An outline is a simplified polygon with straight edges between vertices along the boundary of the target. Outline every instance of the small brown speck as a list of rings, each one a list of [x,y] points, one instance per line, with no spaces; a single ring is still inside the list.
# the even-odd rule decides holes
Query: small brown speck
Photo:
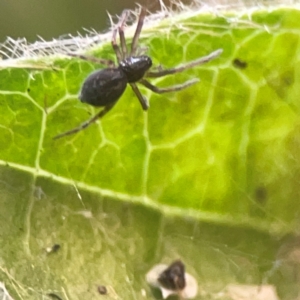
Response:
[[[261,187],[257,187],[255,191],[255,198],[258,203],[262,205],[264,205],[266,203],[268,196],[267,189],[263,186],[259,186]]]
[[[248,65],[247,62],[243,61],[238,58],[235,58],[232,62],[234,67],[238,68],[239,69],[243,69],[247,68]]]
[[[105,286],[101,285],[99,285],[97,289],[99,293],[99,294],[104,295],[108,294],[107,293],[107,288]]]
[[[54,293],[48,293],[47,296],[53,299],[57,300],[61,300],[63,299],[56,294]]]
[[[55,244],[51,247],[46,248],[46,251],[48,255],[54,253],[58,252],[61,246],[59,244]]]

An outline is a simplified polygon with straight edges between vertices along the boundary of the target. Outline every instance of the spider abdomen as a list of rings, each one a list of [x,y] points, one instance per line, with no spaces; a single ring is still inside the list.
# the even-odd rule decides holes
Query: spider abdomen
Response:
[[[143,78],[146,72],[150,69],[152,65],[152,62],[151,58],[145,55],[141,55],[143,56],[131,56],[126,58],[120,62],[120,64],[119,68],[121,68],[126,75],[129,83],[133,83],[138,81]]]
[[[88,76],[83,83],[79,97],[82,102],[87,103],[94,106],[99,106],[99,107],[108,105],[117,101],[122,94],[124,93],[128,80],[126,75],[121,68],[106,68],[108,69],[97,70]]]

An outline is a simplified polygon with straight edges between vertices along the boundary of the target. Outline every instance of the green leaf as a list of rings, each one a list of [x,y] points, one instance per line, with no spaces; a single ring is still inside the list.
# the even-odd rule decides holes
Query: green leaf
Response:
[[[48,69],[10,68],[3,67],[8,61],[0,61],[0,189],[1,193],[0,278],[7,285],[14,299],[42,299],[48,293],[55,293],[63,299],[97,299],[97,285],[108,285],[110,299],[124,299],[153,298],[144,276],[153,265],[161,261],[168,263],[179,257],[185,262],[187,270],[196,277],[202,290],[214,295],[231,283],[261,284],[263,277],[267,280],[278,250],[282,245],[280,236],[296,232],[299,218],[300,143],[299,126],[299,23],[300,11],[295,8],[274,8],[274,9],[232,14],[182,13],[145,26],[139,44],[149,46],[149,55],[157,65],[167,68],[196,59],[220,48],[224,50],[220,57],[200,67],[176,75],[150,81],[160,87],[174,85],[193,78],[201,78],[200,83],[177,93],[157,95],[141,87],[141,91],[150,101],[150,111],[143,112],[133,92],[128,88],[113,110],[97,123],[75,135],[53,141],[55,135],[77,126],[97,111],[78,101],[77,96],[81,83],[91,71],[100,67],[90,62],[59,56],[42,57],[37,61],[12,60],[11,65],[19,63],[48,65]],[[114,56],[110,44],[105,42],[96,47],[93,55],[112,59]],[[274,281],[283,297],[287,292],[285,287],[293,280],[289,279]],[[45,249],[56,244],[62,246],[56,253],[48,253]],[[126,32],[130,39],[134,29],[129,28]]]

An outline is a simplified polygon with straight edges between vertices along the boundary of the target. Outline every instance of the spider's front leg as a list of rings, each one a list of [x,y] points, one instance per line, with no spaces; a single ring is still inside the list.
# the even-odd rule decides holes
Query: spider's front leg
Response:
[[[126,58],[127,54],[127,49],[124,31],[124,28],[129,15],[129,11],[128,10],[124,10],[122,13],[121,17],[116,27],[113,31],[111,43],[116,55],[118,62],[119,62]],[[119,34],[121,49],[118,45],[116,40],[117,38],[117,33],[119,33]]]
[[[130,56],[133,56],[137,54],[138,42],[139,37],[142,30],[142,29],[144,22],[145,17],[147,12],[145,7],[142,7],[141,10],[138,20],[138,21],[135,33],[134,32],[134,36],[132,40]]]

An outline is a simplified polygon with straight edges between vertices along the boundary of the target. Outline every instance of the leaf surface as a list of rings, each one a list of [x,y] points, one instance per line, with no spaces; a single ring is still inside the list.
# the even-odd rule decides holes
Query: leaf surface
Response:
[[[217,16],[205,13],[177,15],[151,26],[145,26],[140,44],[149,46],[148,54],[156,64],[167,68],[196,59],[220,48],[224,50],[220,57],[204,65],[182,73],[150,81],[160,87],[170,86],[194,78],[201,78],[200,83],[177,93],[157,95],[141,87],[141,91],[150,101],[150,111],[143,112],[132,90],[128,88],[113,110],[100,121],[80,133],[53,141],[54,136],[79,125],[97,111],[78,101],[77,96],[82,82],[91,71],[100,67],[90,62],[62,57],[52,59],[55,69],[35,70],[19,68],[4,68],[0,70],[0,149],[1,233],[0,240],[1,245],[2,276],[16,299],[43,299],[44,295],[53,291],[65,299],[97,299],[97,285],[102,284],[110,287],[109,297],[113,299],[137,299],[146,293],[146,298],[153,298],[143,277],[153,264],[162,261],[169,263],[180,256],[185,261],[187,268],[211,294],[216,293],[229,283],[236,282],[259,284],[266,271],[270,270],[280,244],[279,239],[283,234],[296,232],[299,215],[299,141],[299,10],[292,8],[276,8],[268,10],[260,10],[244,15],[228,14]],[[113,59],[113,54],[109,44],[103,43],[95,51],[97,56]],[[62,248],[56,253],[47,253],[46,248],[58,243]],[[128,37],[132,36],[132,30],[128,28]]]

